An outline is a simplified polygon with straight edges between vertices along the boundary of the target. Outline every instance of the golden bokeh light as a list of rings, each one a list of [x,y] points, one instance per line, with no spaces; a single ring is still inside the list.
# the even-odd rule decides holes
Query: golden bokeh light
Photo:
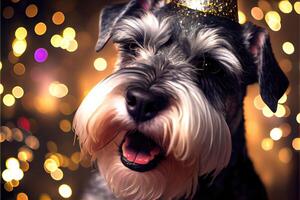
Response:
[[[292,142],[292,145],[294,149],[300,151],[300,138],[294,138]]]
[[[76,33],[76,32],[72,27],[68,27],[64,29],[63,34],[63,38],[65,38],[69,40],[71,40],[75,39]]]
[[[15,32],[15,36],[18,40],[22,40],[26,38],[27,34],[27,30],[23,27],[18,27],[20,28],[17,28]]]
[[[270,137],[275,141],[277,141],[281,139],[283,135],[283,133],[281,129],[279,128],[273,128],[270,132]]]
[[[59,186],[59,190],[58,190],[60,195],[64,198],[68,198],[71,197],[72,193],[72,190],[70,186],[66,184],[63,184]]]
[[[17,196],[16,200],[28,200],[28,197],[25,193],[21,192],[23,193],[19,193]]]
[[[289,55],[293,54],[295,50],[294,45],[290,42],[285,42],[284,44],[283,42],[282,48],[285,53]]]
[[[6,182],[4,185],[4,189],[9,192],[13,191],[13,186],[11,182]]]
[[[46,159],[44,163],[44,167],[45,171],[49,173],[53,172],[59,168],[57,167],[59,167],[57,163],[54,159],[49,158],[47,159]]]
[[[49,94],[54,97],[61,98],[67,95],[68,93],[68,87],[64,84],[61,83],[57,81],[55,81],[51,83],[48,88]]]
[[[279,117],[284,117],[286,114],[287,113],[286,110],[285,106],[284,106],[280,104],[278,104],[276,112],[274,114],[275,116],[281,118]]]
[[[50,41],[52,46],[58,48],[56,47],[60,47],[62,42],[62,38],[63,39],[60,35],[56,34],[52,36]]]
[[[264,116],[268,118],[272,117],[274,114],[270,109],[268,106],[264,106],[262,110]]]
[[[244,14],[245,13],[239,10],[238,12],[238,16],[239,22],[240,24],[244,24],[247,20],[246,15]]]
[[[288,137],[291,133],[291,127],[288,123],[284,123],[279,126],[279,127],[282,131],[283,134],[282,137]]]
[[[6,167],[9,169],[18,169],[20,167],[20,163],[19,163],[18,159],[14,158],[15,157],[11,157],[7,159],[5,163]]]
[[[261,142],[261,146],[263,150],[268,151],[272,150],[272,149],[274,145],[274,143],[272,139],[268,138],[264,138]]]
[[[254,99],[254,103],[253,101],[255,108],[257,108],[259,110],[261,110],[266,106],[262,99],[260,95],[257,95]]]
[[[21,147],[18,151],[19,151],[18,155],[18,159],[21,161],[26,161],[31,162],[33,159],[33,155],[32,150],[28,148],[25,146]]]
[[[280,149],[280,150],[278,154],[278,157],[281,162],[286,164],[290,162],[292,158],[292,151],[288,148],[284,148]]]
[[[267,23],[271,30],[275,31],[279,31],[281,28],[281,18],[278,12],[274,11],[270,11],[266,13],[265,18],[266,23]]]
[[[34,28],[34,30],[37,35],[42,35],[46,33],[47,29],[47,27],[45,23],[41,22],[40,22],[36,24]]]
[[[2,62],[0,60],[0,71],[2,68]]]
[[[52,112],[56,111],[56,102],[54,98],[50,96],[46,95],[42,95],[34,98],[34,105],[36,109],[40,112],[44,114],[49,113],[54,113]]]
[[[24,74],[26,69],[25,68],[24,64],[20,63],[16,63],[13,68],[13,70],[15,74],[20,76]]]
[[[293,7],[291,3],[287,0],[284,0],[280,1],[278,5],[280,10],[284,13],[291,13],[293,9]]]
[[[15,86],[12,90],[12,93],[15,98],[22,98],[24,94],[24,92],[23,88],[19,86]]]
[[[278,103],[283,104],[287,101],[287,95],[285,94],[279,99]]]
[[[38,8],[35,4],[31,4],[28,6],[27,7],[25,11],[26,16],[30,18],[32,18],[36,16],[38,12]]]
[[[79,163],[81,159],[81,155],[80,152],[75,152],[71,155],[71,159],[74,163],[78,164]]]
[[[22,55],[25,51],[27,47],[27,43],[26,40],[17,40],[17,39],[13,41],[12,46],[13,50],[13,54],[18,57]]]
[[[10,94],[6,94],[3,98],[3,102],[4,104],[5,105],[9,107],[13,106],[15,103],[15,97],[14,96]]]
[[[72,127],[71,122],[68,120],[64,119],[60,121],[59,125],[60,129],[64,132],[70,132]]]
[[[1,95],[4,91],[4,87],[0,82],[0,93]]]
[[[52,22],[57,25],[61,25],[65,20],[65,16],[64,15],[62,12],[58,11],[59,12],[55,12],[52,17]]]
[[[104,71],[107,67],[107,63],[105,59],[103,58],[96,58],[94,62],[94,68],[98,71]]]
[[[254,19],[258,20],[262,20],[264,18],[264,14],[262,10],[258,7],[253,7],[251,10],[251,14]]]
[[[63,176],[63,171],[61,169],[57,168],[56,170],[50,173],[51,177],[55,180],[60,181],[58,180],[62,180]]]
[[[47,194],[44,193],[40,195],[39,200],[52,200],[50,196]]]
[[[78,47],[78,45],[77,41],[73,39],[74,40],[70,40],[68,45],[66,49],[67,51],[72,52],[76,51]]]
[[[295,2],[294,7],[295,12],[298,14],[300,14],[300,1],[296,1],[298,2]]]

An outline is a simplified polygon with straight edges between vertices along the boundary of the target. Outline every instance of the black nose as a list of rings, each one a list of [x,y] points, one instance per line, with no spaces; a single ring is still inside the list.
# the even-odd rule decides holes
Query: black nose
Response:
[[[141,122],[146,121],[154,117],[158,112],[162,110],[167,106],[168,100],[166,96],[162,94],[160,94],[154,93],[148,90],[145,90],[141,88],[130,88],[127,90],[126,97],[127,109],[130,116],[137,122]]]

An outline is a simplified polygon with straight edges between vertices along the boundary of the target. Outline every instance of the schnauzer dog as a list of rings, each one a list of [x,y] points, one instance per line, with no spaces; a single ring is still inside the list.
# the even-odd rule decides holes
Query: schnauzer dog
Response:
[[[99,52],[111,38],[119,49],[119,58],[115,72],[95,86],[85,98],[79,108],[74,119],[74,129],[79,139],[82,151],[90,155],[97,163],[100,172],[95,175],[88,190],[84,195],[84,200],[101,199],[151,200],[192,199],[267,199],[263,184],[255,171],[252,163],[247,154],[244,130],[243,101],[248,85],[258,81],[262,98],[272,111],[276,112],[278,99],[282,96],[288,85],[288,81],[278,65],[272,52],[269,36],[266,30],[249,23],[242,25],[233,20],[210,14],[199,14],[199,11],[180,6],[173,2],[167,4],[158,0],[132,0],[128,3],[113,5],[102,10],[100,17],[100,31],[96,48]]]

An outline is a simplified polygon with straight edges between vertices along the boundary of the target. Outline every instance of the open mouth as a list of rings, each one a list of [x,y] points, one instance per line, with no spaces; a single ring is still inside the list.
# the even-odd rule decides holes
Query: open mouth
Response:
[[[153,140],[146,136],[142,133],[138,131],[133,131],[135,132],[129,131],[124,138],[123,142],[121,143],[120,148],[121,160],[124,165],[130,169],[135,171],[142,172],[148,171],[156,167],[159,162],[163,158],[163,154],[162,150],[159,145],[154,142]]]

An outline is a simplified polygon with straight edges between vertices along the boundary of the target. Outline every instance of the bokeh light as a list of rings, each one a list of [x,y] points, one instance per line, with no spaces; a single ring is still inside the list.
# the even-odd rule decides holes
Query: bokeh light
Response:
[[[14,105],[15,101],[15,100],[14,96],[10,94],[6,94],[3,98],[3,101],[4,105],[8,106],[9,107]]]
[[[13,51],[14,55],[18,57],[22,55],[25,51],[27,47],[27,44],[26,40],[14,40],[12,44]]]
[[[52,46],[58,48],[56,47],[60,47],[62,40],[63,39],[60,35],[56,34],[52,36],[50,41],[52,45]]]
[[[50,173],[50,174],[53,179],[59,181],[57,180],[62,180],[63,178],[63,171],[61,169],[57,168],[56,170]]]
[[[1,95],[4,91],[4,88],[2,84],[0,82],[0,93]]]
[[[287,0],[284,0],[280,1],[278,5],[280,10],[284,13],[291,13],[293,9],[293,7],[291,3]]]
[[[35,4],[32,4],[28,5],[25,11],[26,16],[30,18],[32,18],[36,16],[38,12],[38,8]]]
[[[36,50],[34,54],[34,58],[37,62],[41,63],[46,61],[48,57],[48,53],[46,49],[44,48],[40,48],[36,49]]]
[[[298,113],[296,117],[296,120],[299,125],[300,123],[300,113]]]
[[[52,17],[52,22],[57,25],[61,25],[65,20],[65,16],[64,15],[62,12],[58,11],[59,12],[55,12]]]
[[[289,55],[293,54],[295,50],[294,45],[290,42],[284,42],[282,46],[283,51],[287,54]]]
[[[20,193],[17,195],[17,199],[15,200],[28,200],[28,196],[24,193],[22,193],[24,192]]]
[[[63,34],[63,38],[65,38],[69,40],[70,40],[74,39],[76,35],[76,31],[71,27],[68,27],[64,29]]]
[[[22,87],[18,86],[16,86],[12,89],[12,93],[15,98],[20,98],[24,95],[24,91]]]
[[[26,38],[27,34],[27,30],[23,27],[18,27],[20,28],[17,28],[15,32],[15,36],[18,40],[22,40]]]
[[[55,81],[51,83],[48,88],[49,94],[55,97],[60,98],[61,98],[67,95],[68,93],[68,87],[64,84],[57,81]]]
[[[274,145],[274,143],[272,139],[268,138],[264,138],[261,142],[261,146],[263,150],[268,151],[272,150],[272,149]]]
[[[46,33],[47,29],[47,27],[45,23],[41,22],[40,22],[36,24],[34,28],[34,30],[37,35],[42,35]]]
[[[16,63],[13,68],[13,70],[15,74],[20,76],[24,74],[26,69],[25,68],[24,64],[20,63]]]
[[[294,9],[297,14],[300,14],[300,1],[298,1],[294,3]]]
[[[10,6],[8,6],[4,8],[2,12],[2,14],[5,19],[11,19],[12,18],[14,14],[14,9]]]
[[[264,18],[264,14],[262,10],[258,7],[253,7],[251,10],[251,14],[254,19],[258,20],[262,20]]]
[[[265,18],[266,23],[267,23],[271,30],[275,31],[279,31],[281,28],[281,18],[278,12],[274,11],[270,11],[266,13]]]
[[[94,68],[98,71],[104,71],[107,67],[107,63],[105,59],[103,58],[96,58],[94,62]]]
[[[285,148],[280,149],[279,154],[278,152],[278,157],[281,162],[286,164],[290,162],[292,158],[292,151],[288,148],[285,147]]]
[[[7,159],[5,163],[6,167],[6,168],[11,169],[18,169],[20,167],[20,163],[19,163],[18,159],[14,158],[15,157],[11,157]]]
[[[300,151],[300,138],[294,138],[292,142],[292,145],[294,149]]]
[[[69,120],[63,119],[65,120],[61,120],[59,124],[60,129],[64,132],[70,132],[72,127],[71,122]]]
[[[239,10],[238,12],[238,16],[239,22],[240,24],[244,24],[247,20],[246,16],[243,12]]]
[[[67,198],[71,197],[72,193],[72,190],[70,186],[66,184],[63,184],[59,186],[59,193],[63,198]]]
[[[273,128],[270,132],[270,137],[275,141],[276,141],[280,140],[283,134],[281,129],[279,128]]]
[[[39,200],[52,200],[50,196],[47,194],[44,193],[40,195]]]

